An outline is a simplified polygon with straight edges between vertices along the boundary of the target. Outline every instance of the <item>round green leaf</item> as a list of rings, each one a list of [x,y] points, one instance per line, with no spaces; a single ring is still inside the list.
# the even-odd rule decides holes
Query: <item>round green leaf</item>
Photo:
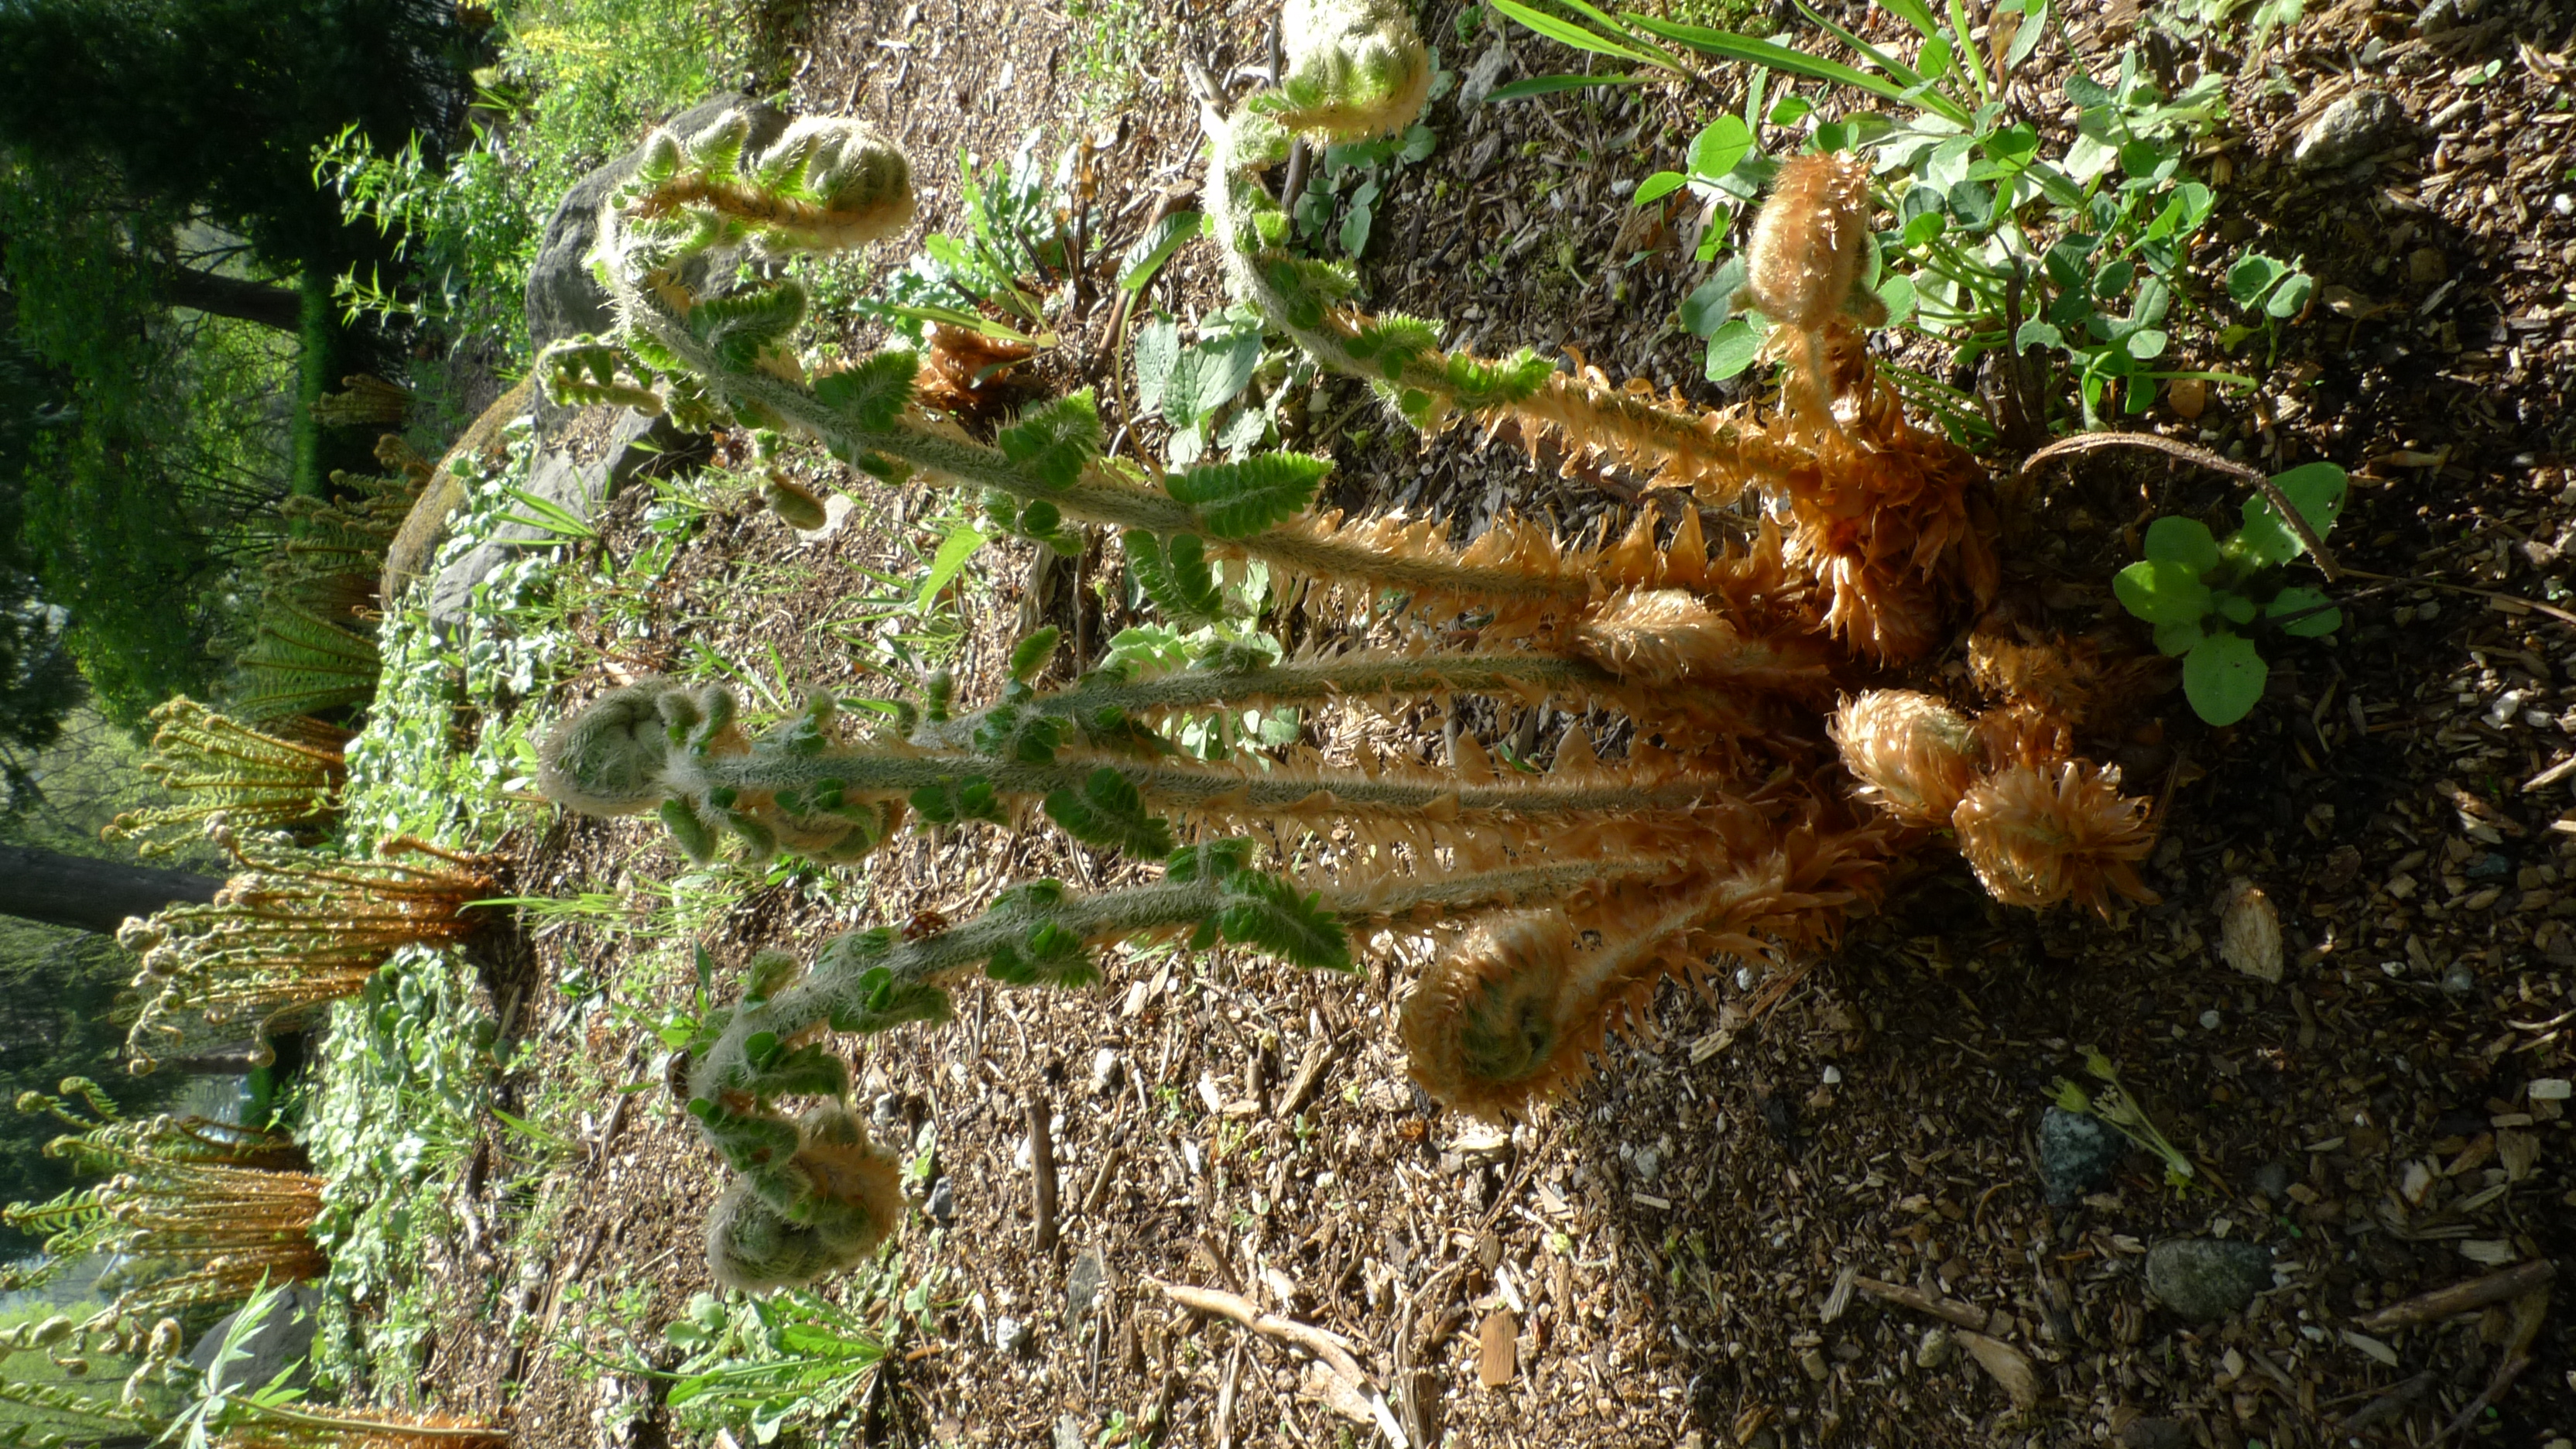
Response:
[[[1747,313],[1730,320],[1710,337],[1705,372],[1708,380],[1715,381],[1736,376],[1752,365],[1759,353],[1768,328],[1767,319],[1762,319],[1758,313]]]
[[[1728,175],[1752,148],[1754,139],[1749,128],[1741,118],[1729,114],[1720,116],[1693,139],[1688,155],[1691,173],[1704,178],[1713,179]]]
[[[2240,306],[2250,309],[2270,290],[2287,269],[2275,259],[2250,252],[2229,268],[2225,281],[2229,297]]]
[[[2130,356],[2140,361],[2153,360],[2164,352],[2169,340],[2168,335],[2165,331],[2153,328],[2142,328],[2128,335],[2125,345]]]
[[[1914,314],[1919,301],[1916,286],[1910,278],[1900,275],[1890,275],[1877,288],[1878,295],[1887,315],[1884,326],[1893,328],[1904,325]]]
[[[2178,563],[2149,559],[2128,566],[2114,579],[2114,593],[2131,614],[2154,625],[2198,620],[2212,611],[2211,593],[2196,571]]]
[[[2319,462],[2299,466],[2274,476],[2273,481],[2320,538],[2332,529],[2349,491],[2345,471],[2332,463]],[[2246,524],[2237,537],[2241,548],[2261,563],[2271,566],[2286,563],[2300,555],[2304,546],[2262,493],[2246,499],[2240,510]]]
[[[2312,587],[2296,586],[2281,591],[2266,609],[2267,618],[2286,621],[2279,625],[2285,633],[2298,637],[2323,637],[2332,633],[2341,625],[2341,614],[2322,591]]]
[[[2185,654],[2205,637],[2205,631],[2198,619],[2157,625],[2153,629],[2154,640],[2159,652],[2168,657],[2178,657]]]
[[[2145,534],[2143,552],[2146,559],[2182,564],[2197,573],[2205,574],[2219,565],[2220,555],[2215,539],[2208,528],[2197,520],[2179,516],[2164,516],[2153,521]]]
[[[2251,622],[2257,611],[2252,601],[2239,594],[2221,591],[2214,594],[2216,610],[2221,616],[2233,623],[2243,625]]]
[[[1679,310],[1679,319],[1685,330],[1698,337],[1709,338],[1729,321],[1734,297],[1745,286],[1746,270],[1744,259],[1740,255],[1730,258],[1685,298]]]
[[[2288,319],[2305,308],[2316,287],[2314,278],[2303,272],[2292,272],[2264,303],[2264,312],[2275,319]]]
[[[2235,634],[2209,634],[2184,657],[2183,676],[2186,697],[2201,719],[2214,726],[2230,725],[2243,719],[2260,699],[2268,676],[2268,667],[2249,639]]]

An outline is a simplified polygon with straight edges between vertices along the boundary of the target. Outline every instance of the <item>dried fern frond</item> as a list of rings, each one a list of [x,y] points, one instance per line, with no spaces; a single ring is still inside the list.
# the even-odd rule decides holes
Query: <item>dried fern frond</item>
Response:
[[[2000,566],[1993,549],[1994,524],[1983,497],[1985,474],[1973,457],[1941,436],[1912,427],[1893,406],[1869,406],[1851,426],[1848,438],[1827,443],[1814,470],[1801,473],[1786,496],[1790,515],[1787,556],[1815,576],[1826,599],[1825,624],[1862,655],[1886,665],[1903,664],[1923,655],[1943,634],[1945,620],[1964,607],[1984,608],[2000,584]],[[1875,396],[1878,383],[1860,382],[1864,398]]]
[[[138,1318],[240,1301],[265,1281],[282,1283],[319,1277],[326,1266],[309,1233],[321,1205],[322,1179],[276,1164],[300,1155],[291,1144],[268,1135],[183,1117],[83,1122],[69,1114],[63,1100],[27,1092],[17,1104],[22,1111],[44,1111],[87,1130],[48,1142],[47,1155],[74,1160],[85,1171],[111,1174],[107,1181],[70,1191],[44,1204],[18,1203],[0,1211],[0,1221],[41,1239],[44,1253],[30,1265],[0,1272],[0,1292],[36,1286],[70,1265],[101,1254],[117,1262],[113,1315]],[[94,1084],[71,1078],[62,1086],[108,1115]]]
[[[1905,824],[1921,827],[1945,826],[1978,776],[1983,752],[1972,721],[1931,696],[1909,691],[1885,690],[1865,692],[1846,701],[1827,725],[1845,766],[1860,782],[1859,794]]]
[[[240,659],[245,678],[241,695],[232,705],[242,718],[257,721],[282,715],[307,714],[372,700],[382,665],[374,641],[294,602],[273,598],[262,601],[256,642]]]
[[[2066,759],[2053,765],[2014,761],[1994,771],[1968,790],[1952,817],[1961,850],[1990,894],[2001,903],[2037,909],[2071,898],[2107,918],[2111,892],[2144,903],[2158,899],[2137,875],[2136,864],[2150,853],[2156,837],[2143,800],[2120,795],[2118,768]]]
[[[1667,976],[1697,982],[1718,955],[1743,957],[1830,941],[1847,911],[1873,897],[1888,845],[1876,830],[1824,832],[1812,808],[1767,819],[1740,813],[1695,847],[1679,877],[1658,884],[1609,884],[1548,910],[1500,913],[1481,918],[1457,946],[1436,958],[1405,1004],[1399,1020],[1413,1079],[1434,1099],[1490,1121],[1516,1117],[1587,1078],[1608,1034],[1642,1019],[1656,982]]]
[[[321,395],[310,408],[314,420],[319,426],[338,427],[377,425],[400,426],[413,400],[412,390],[366,373],[343,377],[343,392]]]
[[[1770,196],[1758,214],[1746,254],[1746,290],[1755,306],[1779,328],[1789,350],[1793,373],[1786,393],[1791,414],[1818,432],[1834,431],[1829,408],[1834,391],[1828,375],[1824,333],[1854,299],[1868,245],[1869,169],[1858,156],[1814,153],[1792,157],[1780,166]]]

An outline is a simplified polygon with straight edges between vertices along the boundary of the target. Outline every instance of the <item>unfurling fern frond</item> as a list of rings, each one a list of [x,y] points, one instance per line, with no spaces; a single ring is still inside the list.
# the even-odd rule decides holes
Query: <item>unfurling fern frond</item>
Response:
[[[269,831],[323,821],[336,807],[336,791],[345,771],[340,749],[259,732],[182,696],[156,707],[150,717],[157,727],[144,771],[181,796],[181,803],[120,814],[107,829],[108,837],[142,839],[141,852],[149,856],[177,848],[163,833],[177,827],[193,831],[218,813],[238,828]]]

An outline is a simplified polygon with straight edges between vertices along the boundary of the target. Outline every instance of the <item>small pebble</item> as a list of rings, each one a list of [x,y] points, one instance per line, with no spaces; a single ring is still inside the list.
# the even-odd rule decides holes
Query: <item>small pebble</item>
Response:
[[[1066,1293],[1068,1319],[1078,1325],[1090,1312],[1096,1301],[1105,1275],[1103,1262],[1097,1250],[1088,1250],[1075,1259],[1068,1271]]]
[[[2329,171],[2351,164],[2393,145],[2401,136],[2409,123],[2402,105],[2384,91],[2363,88],[2330,105],[2298,137],[2291,156],[2292,165],[2306,172]]]
[[[2290,1168],[2284,1163],[2276,1161],[2263,1164],[2255,1169],[2251,1177],[2251,1185],[2265,1196],[2276,1200],[2285,1196],[2293,1178]]]
[[[1102,1094],[1118,1085],[1122,1072],[1120,1060],[1117,1052],[1113,1048],[1103,1047],[1096,1051],[1093,1060],[1090,1079],[1090,1089],[1094,1095]]]
[[[2479,985],[2476,973],[2464,962],[2455,962],[2444,971],[2440,989],[2447,995],[2457,998],[2466,998],[2476,993]]]
[[[1936,1325],[1925,1330],[1916,1348],[1914,1358],[1918,1367],[1928,1370],[1937,1370],[1946,1366],[1955,1355],[1955,1340],[1949,1328]]]
[[[2221,1014],[2215,1009],[2204,1010],[2199,1019],[2199,1023],[2204,1030],[2217,1030],[2222,1022]]]
[[[2158,1300],[2184,1318],[2197,1322],[2220,1319],[2241,1311],[2272,1282],[2272,1255],[2266,1247],[2239,1240],[2179,1239],[2158,1243],[2148,1254],[2146,1269],[2148,1287]]]
[[[953,1218],[953,1179],[943,1175],[932,1184],[924,1210],[932,1219],[944,1226]]]
[[[2128,1143],[2113,1129],[2087,1113],[2071,1112],[2053,1105],[2044,1109],[2039,1132],[2039,1169],[2047,1200],[2053,1207],[2069,1208],[2082,1196],[2107,1181],[2112,1170],[2126,1152]]]
[[[1631,1164],[1636,1176],[1643,1181],[1651,1182],[1659,1176],[1662,1159],[1661,1154],[1653,1147],[1637,1149]]]
[[[1026,1346],[1031,1336],[1028,1326],[1016,1317],[1006,1315],[995,1318],[993,1325],[993,1342],[999,1351],[1006,1354],[1016,1353]]]

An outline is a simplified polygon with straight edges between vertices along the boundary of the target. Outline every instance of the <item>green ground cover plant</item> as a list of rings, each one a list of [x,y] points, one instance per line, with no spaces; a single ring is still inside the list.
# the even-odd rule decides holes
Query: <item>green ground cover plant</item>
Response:
[[[2145,73],[2135,45],[2077,68],[2063,88],[2079,115],[2074,139],[2060,145],[2011,115],[2000,95],[2056,25],[2050,6],[1999,5],[1994,23],[2010,37],[1991,46],[1967,39],[1960,16],[1914,2],[1889,6],[1914,32],[1911,59],[1863,40],[1810,10],[1807,19],[1839,41],[1847,60],[1807,53],[1774,40],[1576,3],[1550,8],[1498,0],[1503,14],[1553,40],[1685,78],[1710,61],[1745,64],[1754,74],[1742,114],[1717,117],[1690,144],[1687,170],[1658,172],[1637,185],[1635,204],[1651,204],[1683,189],[1733,210],[1754,200],[1779,165],[1760,141],[1765,127],[1786,128],[1816,152],[1849,152],[1869,160],[1875,206],[1887,223],[1870,236],[1862,281],[1876,299],[1870,325],[1911,327],[1942,339],[1959,365],[1993,352],[2005,360],[2002,415],[1984,418],[1926,376],[1891,371],[1910,399],[1965,435],[2007,434],[2023,448],[2066,426],[2103,427],[2108,405],[2143,413],[2161,382],[2187,376],[2250,387],[2242,376],[2162,369],[2175,308],[2191,306],[2183,281],[2194,240],[2214,207],[2214,191],[2187,170],[2188,154],[2224,114],[2223,77],[2209,73],[2180,95],[2165,96]],[[1708,376],[1733,377],[1762,357],[1772,322],[1743,297],[1743,258],[1723,264],[1683,305],[1682,324],[1708,341]],[[1866,97],[1876,107],[1828,113],[1839,96]],[[1725,231],[1711,228],[1701,258],[1712,259]]]
[[[2129,613],[2153,626],[2158,650],[2181,658],[2183,687],[2194,712],[2211,725],[2230,725],[2244,718],[2261,698],[2270,671],[2257,641],[2267,636],[2322,638],[2340,627],[2341,611],[2321,589],[2287,582],[2281,569],[2307,551],[2307,543],[2289,527],[2270,499],[2257,494],[2242,504],[2243,526],[2220,540],[2198,518],[2159,516],[2145,530],[2142,558],[2114,578],[2115,595]],[[2349,485],[2341,467],[2314,462],[2274,476],[2272,482],[2320,540],[2329,533],[2345,501]]]

